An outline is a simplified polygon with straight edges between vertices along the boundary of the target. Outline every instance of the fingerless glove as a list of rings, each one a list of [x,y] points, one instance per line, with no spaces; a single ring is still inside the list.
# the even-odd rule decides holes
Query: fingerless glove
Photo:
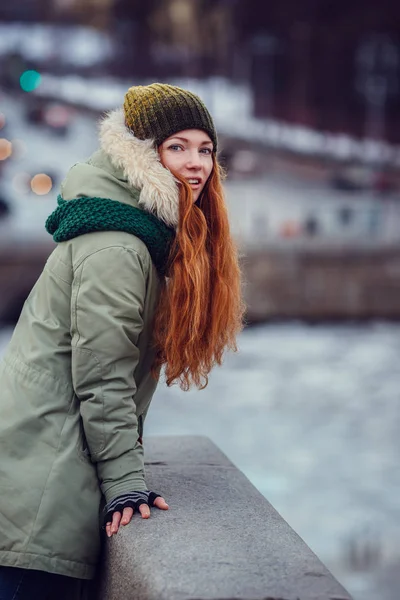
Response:
[[[145,504],[149,506],[154,506],[154,502],[157,497],[161,497],[160,494],[147,490],[145,491],[134,491],[126,493],[111,500],[104,508],[104,526],[107,523],[112,521],[113,512],[120,512],[122,513],[125,508],[130,507],[137,511],[140,505]]]

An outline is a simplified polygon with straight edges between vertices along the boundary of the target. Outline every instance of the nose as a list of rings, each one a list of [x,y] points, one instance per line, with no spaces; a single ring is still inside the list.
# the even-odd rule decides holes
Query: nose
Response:
[[[187,160],[187,167],[193,170],[200,170],[202,165],[201,166],[201,162],[199,154],[197,150],[193,150],[188,153]]]

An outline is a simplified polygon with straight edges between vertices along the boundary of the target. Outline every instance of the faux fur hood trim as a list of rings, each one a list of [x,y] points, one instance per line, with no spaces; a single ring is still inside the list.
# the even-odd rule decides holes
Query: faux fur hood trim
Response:
[[[153,214],[170,226],[177,228],[179,220],[179,195],[177,182],[169,170],[161,164],[158,153],[152,140],[139,140],[125,125],[124,112],[122,108],[109,112],[100,123],[100,147],[109,157],[115,167],[122,169],[130,185],[140,190],[139,205],[145,210]]]

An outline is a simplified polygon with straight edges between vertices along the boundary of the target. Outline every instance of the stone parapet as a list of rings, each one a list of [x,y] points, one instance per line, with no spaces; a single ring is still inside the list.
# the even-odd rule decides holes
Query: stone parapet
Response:
[[[366,319],[400,319],[400,246],[351,245],[347,246],[320,244],[294,245],[271,245],[260,250],[247,252],[242,261],[245,284],[244,290],[248,320],[252,322],[261,322],[273,319],[303,319],[311,321]]]
[[[148,522],[135,515],[131,523],[106,542],[96,600],[187,600],[191,599],[290,600],[350,600],[350,596],[309,548],[247,479],[207,437],[158,437],[145,439],[148,487],[164,494],[171,510],[165,512],[154,509]]]

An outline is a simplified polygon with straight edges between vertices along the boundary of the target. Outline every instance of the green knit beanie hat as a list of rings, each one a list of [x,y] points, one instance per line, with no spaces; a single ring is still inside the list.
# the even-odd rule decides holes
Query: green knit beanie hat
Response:
[[[179,131],[192,128],[204,130],[210,137],[213,143],[215,153],[217,149],[217,134],[211,116],[206,107],[197,95],[187,90],[167,84],[154,83],[146,86],[132,86],[125,95],[124,105],[125,121],[127,126],[138,139],[154,139],[157,146],[170,136]]]

